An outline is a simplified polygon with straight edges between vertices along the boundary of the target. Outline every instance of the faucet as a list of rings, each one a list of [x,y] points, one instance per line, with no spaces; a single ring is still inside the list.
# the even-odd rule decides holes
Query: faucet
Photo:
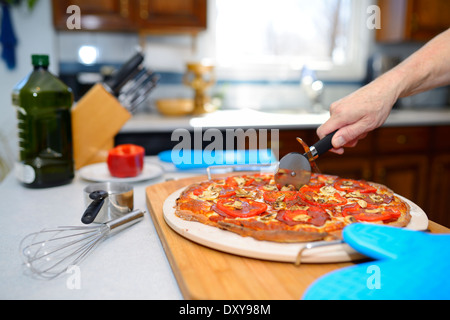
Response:
[[[301,80],[300,85],[303,91],[305,92],[311,103],[311,111],[314,113],[319,113],[325,111],[322,101],[324,86],[322,81],[318,80],[314,71],[305,66],[302,70],[301,76]]]

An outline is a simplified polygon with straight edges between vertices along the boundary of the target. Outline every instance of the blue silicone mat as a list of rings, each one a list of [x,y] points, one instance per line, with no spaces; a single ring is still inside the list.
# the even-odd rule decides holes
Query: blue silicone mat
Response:
[[[438,235],[391,227],[357,223],[346,227],[343,232],[344,241],[357,251],[374,260],[332,272],[318,279],[305,292],[303,299],[310,300],[417,300],[445,300],[450,299],[450,278],[447,274],[450,270],[450,235]]]

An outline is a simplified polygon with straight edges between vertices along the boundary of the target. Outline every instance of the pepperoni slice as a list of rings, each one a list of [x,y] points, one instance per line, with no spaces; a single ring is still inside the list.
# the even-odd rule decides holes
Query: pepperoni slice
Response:
[[[320,207],[314,207],[312,206],[305,210],[300,209],[296,210],[290,210],[288,209],[284,210],[280,210],[277,215],[276,219],[285,223],[289,225],[304,224],[310,224],[319,227],[325,224],[326,221],[330,219],[330,216],[326,213],[324,209]]]
[[[299,197],[304,201],[314,206],[326,207],[339,206],[345,205],[348,201],[337,192],[332,195],[321,194],[320,189],[316,187],[313,187],[306,185],[299,190]]]

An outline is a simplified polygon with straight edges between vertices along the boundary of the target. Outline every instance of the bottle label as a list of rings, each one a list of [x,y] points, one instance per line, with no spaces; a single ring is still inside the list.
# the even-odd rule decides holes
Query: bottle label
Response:
[[[15,173],[16,177],[19,181],[23,183],[30,184],[34,182],[36,177],[36,174],[34,168],[28,165],[19,162],[15,162]]]

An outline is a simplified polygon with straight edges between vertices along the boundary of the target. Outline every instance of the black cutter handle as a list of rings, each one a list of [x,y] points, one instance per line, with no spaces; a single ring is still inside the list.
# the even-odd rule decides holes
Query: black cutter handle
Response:
[[[315,156],[319,156],[323,154],[333,148],[332,141],[333,136],[334,136],[337,131],[337,130],[329,134],[319,141],[312,146],[317,150],[317,155]]]

